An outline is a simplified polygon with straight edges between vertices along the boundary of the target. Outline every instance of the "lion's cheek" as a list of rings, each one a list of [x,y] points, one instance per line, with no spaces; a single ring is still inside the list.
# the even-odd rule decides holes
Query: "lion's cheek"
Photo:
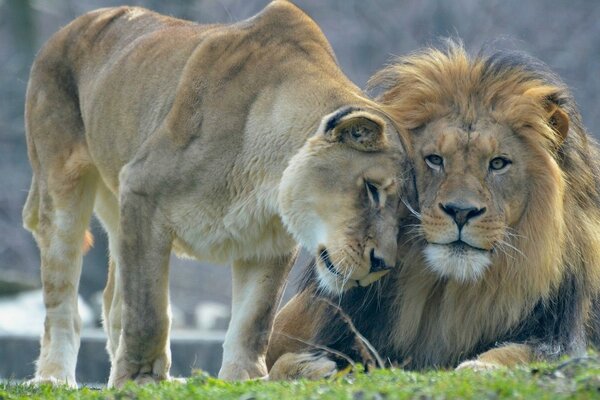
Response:
[[[514,197],[504,203],[503,212],[506,225],[512,228],[515,228],[523,218],[524,214],[526,210],[526,198],[519,196],[518,197]]]

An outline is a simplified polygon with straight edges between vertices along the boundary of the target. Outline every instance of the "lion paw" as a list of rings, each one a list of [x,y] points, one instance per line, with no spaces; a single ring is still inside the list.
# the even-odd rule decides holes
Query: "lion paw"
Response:
[[[494,370],[500,368],[500,366],[496,364],[477,360],[471,360],[460,363],[456,368],[457,371],[462,370],[470,370],[479,372],[486,371]]]
[[[335,375],[338,371],[336,363],[323,355],[311,353],[286,353],[277,360],[270,370],[269,375],[269,380],[288,380],[305,378],[311,380],[325,379]]]

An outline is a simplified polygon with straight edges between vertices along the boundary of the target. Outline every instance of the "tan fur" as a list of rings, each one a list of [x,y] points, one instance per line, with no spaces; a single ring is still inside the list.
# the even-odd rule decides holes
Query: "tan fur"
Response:
[[[472,355],[477,346],[494,342],[507,335],[539,304],[563,301],[555,294],[566,277],[575,277],[578,287],[568,296],[575,296],[576,312],[586,326],[593,320],[592,302],[600,291],[600,214],[595,173],[598,163],[598,154],[582,126],[572,100],[563,101],[566,90],[560,83],[553,84],[524,69],[517,68],[494,74],[485,66],[485,58],[469,57],[460,45],[451,44],[448,51],[430,49],[402,58],[376,75],[372,83],[385,87],[380,101],[399,126],[410,133],[419,204],[420,217],[402,229],[398,257],[401,267],[388,276],[380,304],[389,312],[373,323],[386,324],[381,329],[387,336],[372,334],[387,358],[387,352],[410,368],[454,366]],[[481,250],[490,263],[478,263],[476,273],[448,268],[448,259],[455,257],[451,251],[437,260],[441,265],[434,265],[427,257],[427,248],[436,242],[443,249],[458,239],[456,223],[440,206],[453,201],[467,203],[484,212],[469,220],[462,229],[461,238]],[[506,343],[462,364],[463,368],[496,365],[510,366],[539,358],[541,354],[527,344]],[[277,317],[276,326],[286,327],[301,324],[306,317],[288,312],[302,307],[288,304]],[[504,173],[494,173],[488,166],[491,160],[500,155],[510,158],[512,163]],[[444,159],[443,167],[437,170],[425,161],[433,153]],[[275,360],[286,350],[274,340],[268,357]],[[326,311],[319,321],[324,332],[329,323]],[[280,365],[276,375],[284,377],[287,366]],[[294,331],[286,331],[276,337],[293,335]],[[568,159],[568,170],[561,164],[564,157]]]
[[[314,380],[328,378],[332,376],[338,371],[336,363],[324,356],[321,356],[310,353],[294,353],[290,352],[284,354],[277,359],[276,365],[273,366],[269,375],[270,380],[308,379]],[[280,371],[285,373],[280,375]]]
[[[495,197],[504,202],[505,215],[485,216],[474,221],[472,229],[480,227],[481,232],[474,233],[477,239],[491,235],[500,237],[511,245],[493,256],[493,262],[479,281],[466,283],[449,280],[436,311],[414,315],[415,311],[423,308],[427,301],[423,295],[434,292],[435,277],[427,278],[423,271],[427,266],[409,263],[400,280],[402,299],[397,299],[406,311],[407,318],[398,321],[399,335],[390,339],[405,343],[417,340],[432,351],[440,338],[447,351],[459,353],[471,348],[482,336],[491,338],[509,329],[541,298],[545,298],[559,283],[568,267],[586,268],[575,273],[589,277],[588,285],[595,292],[600,286],[597,263],[600,259],[598,236],[600,221],[597,208],[592,215],[582,212],[576,193],[594,182],[592,175],[577,177],[589,180],[578,183],[565,175],[555,158],[554,150],[560,145],[566,133],[557,134],[548,116],[546,99],[564,88],[529,78],[526,71],[514,71],[509,75],[483,77],[483,62],[471,59],[458,45],[448,55],[434,50],[408,58],[408,62],[389,67],[374,78],[374,82],[387,84],[389,88],[381,98],[387,110],[401,127],[410,130],[421,127],[422,131],[412,134],[418,192],[421,199],[432,196],[432,190],[441,190],[431,201],[421,200],[422,223],[425,239],[430,243],[449,222],[447,217],[438,225],[429,226],[428,215],[439,215],[438,205],[451,192],[482,193],[478,199],[489,209],[493,209],[492,201]],[[509,194],[503,199],[491,188],[469,181],[477,178],[478,161],[483,155],[487,161],[499,151],[498,142],[510,140],[515,131],[526,144],[511,142],[507,147],[515,160],[516,177],[502,182]],[[457,173],[438,188],[425,182],[429,175],[422,158],[430,151],[444,151],[449,147],[447,159],[456,160]],[[416,338],[417,329],[411,332],[401,327],[413,325],[418,320],[440,332],[420,339]],[[457,143],[464,127],[471,125],[473,130],[468,147]],[[575,261],[571,248],[584,253],[585,264]],[[486,239],[480,247],[489,248],[487,241],[494,244],[494,239]],[[581,127],[573,126],[574,134],[579,135]],[[526,198],[526,191],[535,193]]]
[[[491,364],[511,367],[515,365],[531,362],[534,358],[530,347],[526,345],[511,344],[490,350],[481,354],[477,358],[478,361]]]
[[[382,272],[371,272],[373,254],[391,267],[395,259],[397,226],[395,216],[405,157],[397,132],[390,120],[343,75],[323,34],[310,18],[289,2],[274,2],[256,17],[233,25],[201,25],[160,15],[144,9],[125,7],[98,10],[80,17],[54,35],[42,49],[33,65],[27,93],[26,115],[28,150],[34,173],[31,189],[23,214],[25,226],[34,233],[42,254],[42,277],[48,313],[35,380],[75,384],[75,361],[80,340],[76,299],[85,233],[93,209],[109,234],[110,263],[109,280],[104,295],[104,320],[112,366],[109,385],[119,386],[127,380],[145,381],[167,379],[170,364],[169,339],[168,259],[170,251],[200,259],[233,264],[233,309],[220,376],[229,379],[253,378],[266,374],[264,355],[274,312],[297,242],[319,255],[329,254],[330,272],[322,256],[320,265],[325,289],[333,291],[375,280]]]
[[[310,292],[303,292],[298,294],[287,303],[278,313],[285,315],[298,316],[298,318],[277,318],[274,323],[273,328],[273,338],[269,345],[266,362],[269,369],[276,362],[280,355],[287,353],[295,353],[307,347],[313,337],[316,326],[319,320],[318,316],[323,308],[324,303],[322,303],[318,311],[311,301],[313,300]]]

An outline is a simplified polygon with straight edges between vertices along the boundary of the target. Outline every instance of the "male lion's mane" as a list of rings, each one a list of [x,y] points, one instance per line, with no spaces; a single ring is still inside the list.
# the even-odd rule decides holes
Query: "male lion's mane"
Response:
[[[372,362],[342,314],[350,316],[357,330],[371,342],[383,358],[411,369],[455,366],[484,352],[507,343],[524,344],[531,352],[531,359],[550,359],[565,354],[580,354],[589,345],[599,342],[598,301],[600,286],[600,165],[596,145],[583,126],[577,106],[567,86],[541,62],[520,52],[508,51],[483,51],[471,58],[461,44],[450,41],[446,47],[426,49],[395,61],[375,76],[370,83],[383,89],[380,100],[398,125],[408,132],[417,131],[427,122],[449,113],[461,114],[466,125],[475,120],[481,111],[489,112],[496,120],[509,126],[538,151],[550,155],[561,172],[557,178],[543,173],[536,164],[527,166],[531,176],[543,177],[532,183],[530,201],[515,231],[512,245],[519,250],[494,255],[494,263],[480,282],[462,283],[442,278],[428,271],[421,251],[427,243],[415,232],[416,217],[402,222],[398,265],[389,275],[370,287],[352,289],[339,298],[330,297],[325,303],[317,300],[327,295],[316,292],[312,268],[308,268],[301,287],[304,312],[314,318],[312,342],[337,350],[358,361]],[[561,137],[546,112],[557,106],[569,117],[569,129],[566,138]],[[562,203],[554,204],[544,198],[545,188],[561,186]],[[328,354],[342,366],[347,360]],[[337,311],[330,303],[339,304]]]

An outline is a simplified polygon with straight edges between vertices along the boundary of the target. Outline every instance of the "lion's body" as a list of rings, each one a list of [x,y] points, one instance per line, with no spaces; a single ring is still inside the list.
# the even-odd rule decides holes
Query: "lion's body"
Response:
[[[355,240],[379,253],[377,239],[368,233],[368,217],[358,226],[356,212],[369,202],[362,179],[373,179],[373,165],[378,165],[386,179],[400,169],[403,151],[398,138],[372,104],[340,71],[330,46],[315,23],[301,11],[287,2],[275,2],[254,18],[232,25],[201,25],[130,7],[96,10],[77,19],[53,36],[40,52],[32,68],[27,97],[26,118],[29,153],[34,173],[31,190],[24,212],[24,223],[35,235],[42,253],[42,277],[48,314],[36,376],[40,380],[59,380],[73,385],[80,324],[75,302],[81,265],[81,243],[93,210],[109,234],[111,265],[103,309],[113,367],[110,384],[121,385],[126,379],[165,379],[168,375],[170,360],[168,349],[168,258],[171,248],[181,255],[234,265],[233,317],[226,341],[222,377],[243,378],[265,375],[264,357],[274,309],[297,241],[315,251],[325,244],[341,252]],[[355,238],[330,238],[350,232],[348,223],[353,224]],[[370,272],[368,253],[361,277]],[[386,247],[395,253],[395,243]]]
[[[357,330],[373,344],[382,357],[410,369],[457,366],[475,368],[510,365],[569,354],[579,354],[597,338],[597,305],[593,305],[600,293],[600,160],[596,146],[583,127],[574,101],[563,84],[540,63],[520,54],[500,53],[469,58],[459,46],[451,45],[447,51],[429,50],[401,59],[378,75],[377,82],[385,85],[381,101],[399,125],[411,133],[418,205],[414,205],[418,216],[401,224],[398,258],[400,267],[382,279],[377,288],[354,288],[340,299],[341,310],[352,318]],[[303,292],[276,317],[274,338],[267,357],[270,366],[286,351],[298,353],[296,359],[288,354],[273,368],[275,377],[300,376],[326,364],[327,358],[345,363],[325,352],[306,361],[309,347],[294,343],[295,327],[303,325],[304,315],[318,315],[308,331],[298,330],[301,340],[328,346],[362,362],[374,362],[342,317],[333,322],[330,315],[340,312],[314,296],[314,278],[308,277]],[[447,202],[474,204],[456,232],[453,217],[459,224],[458,212],[449,212]],[[494,161],[499,156],[511,161]]]

